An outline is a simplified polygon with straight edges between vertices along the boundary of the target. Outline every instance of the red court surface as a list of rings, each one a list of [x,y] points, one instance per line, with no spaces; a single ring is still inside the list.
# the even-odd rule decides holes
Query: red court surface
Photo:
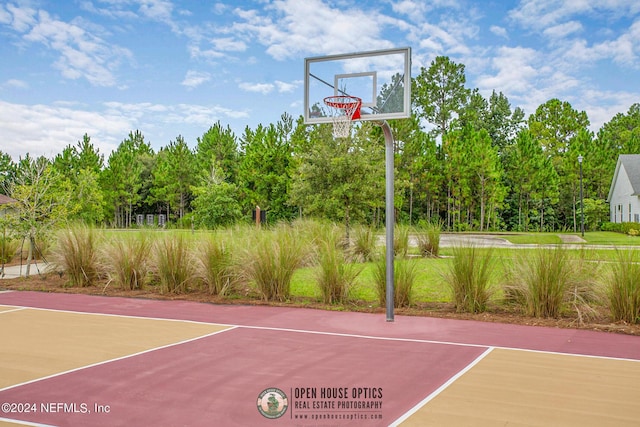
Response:
[[[415,420],[423,407],[445,407],[446,391],[467,375],[494,349],[526,350],[511,353],[581,355],[577,359],[602,360],[631,364],[633,369],[619,377],[640,375],[640,337],[585,331],[428,318],[397,316],[391,324],[383,314],[350,313],[279,307],[216,305],[177,301],[167,301],[28,292],[1,292],[0,297],[0,328],[17,328],[17,314],[28,320],[30,313],[51,313],[51,322],[57,322],[60,313],[87,313],[88,318],[109,328],[113,319],[129,318],[174,319],[170,327],[220,325],[224,328],[162,345],[152,344],[144,351],[132,350],[124,356],[114,357],[106,354],[99,363],[78,362],[78,366],[26,381],[18,380],[0,389],[0,425],[73,426],[355,426],[422,425],[438,425]],[[142,342],[146,331],[137,325],[132,331],[122,330],[117,337],[100,335],[82,338],[82,348],[90,349],[106,343],[115,348]],[[17,350],[0,345],[0,375],[18,378],[35,367],[14,362]],[[57,353],[45,345],[34,360],[55,366]],[[74,325],[60,322],[60,336],[72,343]],[[275,403],[274,412],[267,411],[267,398],[284,398],[288,400]],[[510,419],[492,419],[486,425],[504,425]],[[620,420],[640,420],[632,410]],[[29,340],[29,324],[19,333]],[[458,425],[474,425],[472,415]],[[597,388],[602,379],[594,378],[591,386]],[[513,425],[538,425],[522,421]],[[603,413],[615,409],[615,401]]]

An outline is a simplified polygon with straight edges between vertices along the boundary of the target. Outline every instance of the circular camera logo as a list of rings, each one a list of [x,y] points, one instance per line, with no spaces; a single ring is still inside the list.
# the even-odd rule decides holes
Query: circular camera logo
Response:
[[[286,394],[281,390],[277,388],[268,388],[261,392],[257,400],[257,407],[259,411],[264,417],[272,419],[278,418],[284,415],[288,407],[288,400]]]

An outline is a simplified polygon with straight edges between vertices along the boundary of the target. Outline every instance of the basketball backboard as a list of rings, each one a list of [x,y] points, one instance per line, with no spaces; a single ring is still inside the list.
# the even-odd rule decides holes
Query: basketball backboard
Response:
[[[324,102],[325,98],[332,96],[354,96],[362,100],[359,120],[377,121],[381,120],[407,118],[411,116],[411,50],[407,47],[401,48],[305,58],[305,67],[304,120],[306,124],[331,123],[332,117]]]

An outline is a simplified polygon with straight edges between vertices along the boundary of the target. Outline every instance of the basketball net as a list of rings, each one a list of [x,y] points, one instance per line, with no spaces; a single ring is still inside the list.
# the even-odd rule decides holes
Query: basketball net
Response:
[[[351,134],[352,121],[360,118],[360,109],[362,102],[360,98],[353,96],[331,96],[324,98],[324,102],[327,106],[329,110],[329,114],[332,119],[333,127],[333,138],[348,138]]]

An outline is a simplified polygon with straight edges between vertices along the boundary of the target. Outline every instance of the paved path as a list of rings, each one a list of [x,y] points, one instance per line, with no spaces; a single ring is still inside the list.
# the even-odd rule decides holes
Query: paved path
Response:
[[[14,278],[23,277],[26,275],[27,265],[23,264],[24,265],[18,265],[4,266],[3,270],[0,266],[0,279],[10,279]],[[30,275],[36,275],[40,273],[44,273],[49,265],[43,262],[39,262],[37,263],[32,263],[30,269]]]

